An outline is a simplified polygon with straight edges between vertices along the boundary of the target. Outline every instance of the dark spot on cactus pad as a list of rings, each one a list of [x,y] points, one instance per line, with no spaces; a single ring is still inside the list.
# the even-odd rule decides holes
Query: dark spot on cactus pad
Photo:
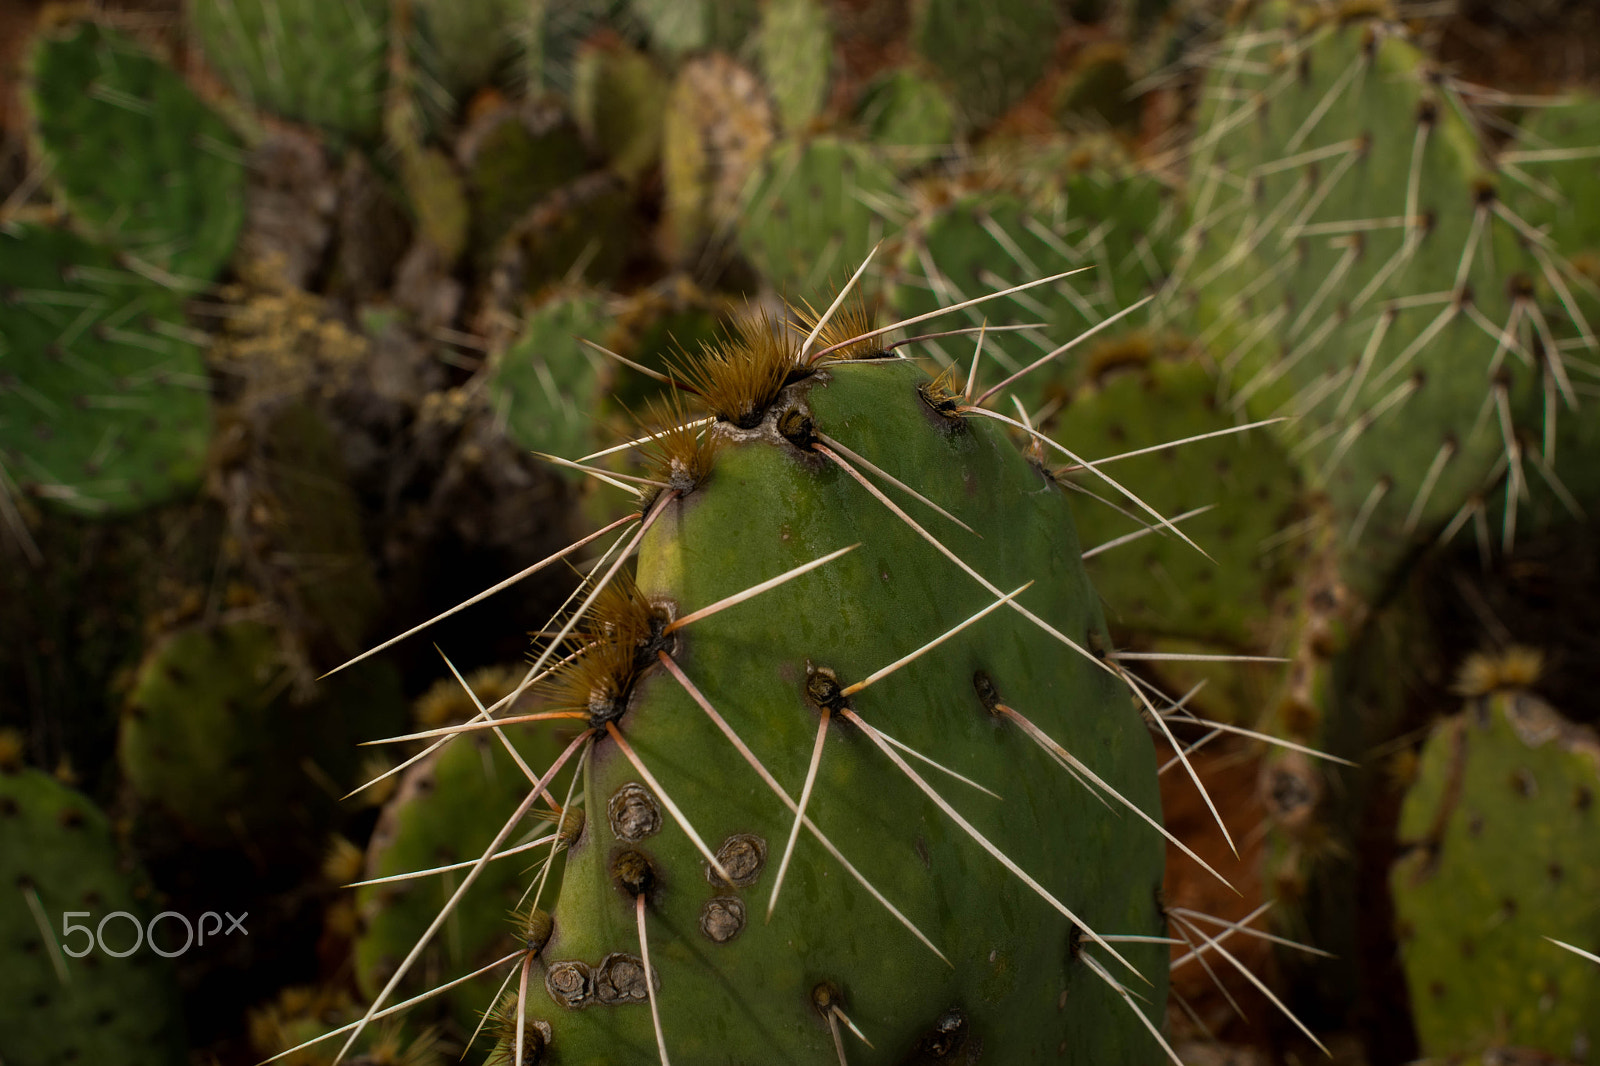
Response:
[[[1588,787],[1579,785],[1574,791],[1573,803],[1574,809],[1582,813],[1587,813],[1593,806],[1593,793]]]
[[[646,1001],[648,997],[643,963],[638,956],[625,953],[612,953],[602,961],[594,976],[595,997],[603,1004],[611,1005]]]
[[[13,799],[9,797],[0,797],[0,817],[12,817],[16,815],[18,811],[17,805]]]
[[[638,783],[629,782],[617,790],[608,801],[607,812],[612,832],[618,839],[628,842],[637,842],[660,831],[662,819],[659,805],[646,789]]]
[[[1104,660],[1107,654],[1108,646],[1106,639],[1099,631],[1090,629],[1086,634],[1085,645],[1095,658]]]
[[[1475,812],[1468,818],[1467,829],[1469,837],[1476,839],[1481,836],[1485,825],[1485,821],[1481,813]]]
[[[975,692],[986,711],[992,715],[997,715],[1001,698],[997,688],[989,674],[982,669],[975,671],[972,679]]]
[[[62,828],[70,830],[82,828],[85,823],[84,813],[76,807],[69,807],[62,810],[58,816],[58,822]]]
[[[1418,104],[1417,121],[1420,126],[1431,126],[1437,121],[1438,113],[1438,107],[1436,102],[1430,99],[1425,99]]]
[[[768,848],[763,839],[752,834],[736,834],[727,838],[717,850],[716,858],[736,886],[744,887],[754,883],[764,867]],[[708,864],[705,868],[708,880],[715,884],[722,880]]]
[[[970,1025],[967,1015],[959,1008],[951,1008],[939,1016],[931,1027],[916,1043],[912,1055],[907,1059],[908,1063],[916,1063],[946,1059],[960,1052],[969,1039]]]
[[[618,884],[632,896],[648,895],[656,881],[655,871],[648,859],[641,853],[630,848],[617,855],[612,864],[612,874]]]
[[[811,1001],[814,1008],[825,1018],[836,1008],[843,1009],[844,1003],[843,994],[839,987],[831,981],[825,980],[815,985],[811,992]]]
[[[551,998],[567,1009],[581,1009],[588,1005],[594,993],[593,973],[586,964],[578,960],[553,963],[547,972],[545,981],[546,989]]]
[[[795,404],[785,409],[777,418],[777,428],[780,435],[797,448],[808,452],[816,441],[815,425],[809,411],[803,405]]]
[[[1510,787],[1517,796],[1524,798],[1531,798],[1537,794],[1537,784],[1532,775],[1525,769],[1519,769],[1512,773],[1510,779]]]
[[[1078,924],[1072,923],[1067,940],[1068,958],[1070,962],[1076,962],[1082,950],[1082,942],[1084,937],[1082,929]]]
[[[1475,941],[1470,937],[1463,937],[1460,942],[1459,947],[1460,953],[1464,959],[1471,959],[1475,957],[1477,948]]]
[[[717,896],[707,901],[702,910],[700,921],[700,929],[707,938],[718,944],[727,943],[737,936],[744,928],[746,917],[745,905],[741,899],[729,896]]]
[[[843,690],[834,671],[826,667],[816,667],[808,661],[805,688],[806,698],[817,707],[836,712],[850,707],[849,701],[843,694]]]

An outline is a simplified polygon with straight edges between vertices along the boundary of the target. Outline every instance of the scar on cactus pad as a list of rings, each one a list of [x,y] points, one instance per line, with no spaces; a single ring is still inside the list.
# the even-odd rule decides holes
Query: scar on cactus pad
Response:
[[[1159,894],[1165,855],[1151,726],[1172,740],[1166,717],[1184,713],[1126,670],[1111,647],[1061,487],[1019,451],[968,382],[931,378],[884,337],[959,305],[873,331],[861,311],[838,314],[844,293],[822,314],[747,325],[723,344],[679,359],[673,385],[709,410],[623,446],[654,456],[635,512],[529,569],[544,567],[613,532],[615,538],[548,629],[520,691],[537,685],[549,698],[545,717],[583,729],[546,770],[523,767],[531,786],[358,1023],[344,1028],[350,1042],[389,1006],[405,974],[566,766],[579,767],[562,805],[589,813],[567,840],[562,875],[533,883],[518,913],[543,932],[517,940],[495,1006],[499,1058],[516,1063],[978,1061],[1149,1062],[1156,1046],[1177,1062],[1160,1031],[1169,944],[1185,942],[1239,966],[1217,937],[1191,924],[1169,936]],[[514,693],[435,742],[512,724],[494,716]]]

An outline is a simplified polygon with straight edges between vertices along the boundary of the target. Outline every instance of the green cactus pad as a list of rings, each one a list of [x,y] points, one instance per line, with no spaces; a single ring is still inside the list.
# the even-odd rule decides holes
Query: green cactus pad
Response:
[[[58,36],[42,36],[33,57],[32,103],[41,154],[76,219],[100,239],[126,249],[168,274],[200,284],[211,282],[230,258],[244,217],[243,147],[227,125],[192,93],[178,74],[119,34],[85,22]]]
[[[946,93],[934,82],[911,69],[899,68],[888,72],[873,82],[863,94],[856,116],[872,141],[888,149],[905,165],[914,165],[947,149],[955,134],[955,107]]]
[[[465,164],[467,189],[472,208],[471,243],[481,270],[502,238],[528,210],[565,184],[581,176],[587,164],[579,129],[556,109],[536,109],[526,114],[507,108],[488,114],[472,125],[464,136],[461,151]]]
[[[559,296],[529,314],[516,341],[494,361],[489,380],[490,404],[510,435],[522,447],[572,459],[592,451],[598,425],[592,413],[600,403],[609,374],[605,358],[580,342],[579,338],[600,339],[608,325],[598,295],[580,292]],[[562,470],[575,481],[585,477],[577,471]]]
[[[1167,952],[1157,945],[1117,945],[1155,985],[1134,979],[950,821],[862,732],[840,717],[830,726],[808,816],[950,959],[949,967],[883,908],[811,836],[802,834],[772,921],[761,918],[793,818],[674,677],[658,666],[645,673],[615,727],[665,790],[658,795],[608,733],[590,752],[580,788],[589,815],[584,836],[571,851],[528,1015],[551,1027],[550,1060],[571,1064],[656,1062],[633,903],[612,872],[623,853],[642,855],[655,872],[645,917],[665,1045],[673,1061],[816,1063],[835,1055],[818,988],[837,998],[876,1051],[844,1032],[851,1063],[946,1061],[1148,1063],[1161,1055],[1141,1020],[1091,971],[1091,956],[1161,1004]],[[836,671],[839,685],[861,680],[995,600],[839,469],[785,442],[776,426],[799,433],[807,421],[972,523],[981,539],[912,502],[918,520],[1003,589],[1038,581],[1020,600],[1082,645],[1103,638],[1103,619],[1081,567],[1066,501],[987,420],[946,419],[923,400],[926,375],[906,362],[838,363],[787,388],[754,431],[720,423],[709,432],[726,441],[705,481],[685,498],[668,504],[640,547],[639,588],[681,615],[806,561],[859,542],[862,547],[753,601],[693,623],[666,644],[684,672],[792,796],[801,790],[819,721],[809,667]],[[934,788],[1099,933],[1158,934],[1163,843],[1153,829],[1108,810],[988,707],[1004,700],[1039,723],[1145,811],[1158,810],[1153,749],[1123,686],[1106,671],[1004,608],[851,699],[863,720],[1005,795],[997,800],[922,768]],[[708,879],[708,864],[663,805],[669,797],[731,868],[739,888]]]
[[[354,787],[359,741],[394,729],[399,708],[398,678],[382,663],[361,664],[320,684],[312,698],[295,691],[296,679],[282,652],[283,635],[266,623],[244,621],[178,631],[155,644],[138,667],[123,713],[117,760],[153,837],[165,841],[169,831],[197,845],[233,845],[247,840],[253,854],[313,856],[336,809],[336,789]]]
[[[832,55],[832,42],[826,8],[815,0],[770,0],[764,5],[757,41],[767,84],[775,102],[784,128],[791,133],[803,133],[825,102]]]
[[[1600,967],[1549,943],[1547,937],[1588,948],[1600,943],[1600,803],[1600,744],[1591,731],[1572,726],[1547,704],[1526,691],[1498,692],[1471,702],[1463,714],[1440,725],[1423,749],[1415,783],[1405,801],[1398,834],[1412,851],[1397,864],[1390,879],[1400,926],[1402,954],[1422,1051],[1439,1056],[1479,1052],[1495,1046],[1518,1045],[1577,1060],[1600,1033]]]
[[[393,799],[387,804],[368,849],[364,880],[385,877],[474,859],[481,855],[501,823],[526,793],[530,783],[499,740],[486,732],[460,737],[407,771]],[[468,872],[457,871],[356,889],[357,907],[364,918],[353,956],[357,981],[365,996],[376,995]],[[479,878],[445,934],[431,945],[431,971],[459,975],[487,964],[515,948],[514,927],[510,918],[550,850],[547,846],[494,862]],[[490,1006],[500,976],[491,974],[449,994],[450,1012],[470,1029]],[[524,763],[539,774],[567,744],[548,731],[506,730]],[[507,848],[556,832],[555,822],[529,817]],[[560,881],[561,863],[556,861],[542,902],[548,906]],[[558,780],[553,797],[558,804],[565,799],[571,771]],[[501,694],[481,691],[478,698],[487,706]]]
[[[962,325],[1044,323],[1044,330],[988,336],[984,350],[991,369],[985,380],[999,381],[1060,345],[1058,338],[1076,337],[1162,286],[1173,257],[1171,227],[1174,213],[1167,190],[1154,179],[1122,170],[1073,169],[1070,149],[1062,148],[1020,160],[1007,156],[1000,165],[1023,184],[1030,174],[1055,186],[1037,189],[1031,197],[1002,192],[963,197],[922,221],[905,249],[891,298],[897,312],[909,317],[995,289],[1074,269],[1088,268],[1056,283],[962,311]],[[1014,389],[1032,409],[1080,376],[1076,369],[1091,347],[1087,345],[1021,380]],[[1147,325],[1147,312],[1138,310],[1095,336],[1096,346]],[[962,338],[931,342],[941,360],[969,360],[972,344]]]
[[[447,0],[417,0],[412,6],[415,23],[413,47],[420,68],[446,92],[452,105],[465,101],[475,89],[488,85],[515,56],[519,21],[528,17],[528,5],[520,0],[477,0],[471,4]]]
[[[119,859],[109,819],[82,795],[35,769],[0,770],[0,877],[11,897],[0,911],[0,946],[7,961],[0,969],[0,1057],[9,1062],[56,1066],[70,1063],[115,1062],[138,1066],[176,1066],[186,1061],[177,989],[168,963],[145,942],[143,929],[153,914]],[[134,941],[133,922],[140,923],[140,948],[119,959],[103,951],[97,942],[86,955],[74,958],[63,949],[82,953],[103,921],[103,945],[124,952]],[[169,953],[182,944],[181,923],[171,917],[157,924],[158,946]],[[89,927],[90,934],[65,929],[67,924]],[[110,918],[119,911],[135,916]]]
[[[737,221],[739,247],[773,287],[786,292],[813,291],[832,278],[841,285],[859,261],[883,238],[900,192],[891,168],[868,147],[831,137],[781,142],[771,153],[762,172],[749,188],[747,205]]]
[[[919,0],[913,6],[913,48],[947,83],[969,126],[986,126],[1017,102],[1045,72],[1063,22],[1056,5],[1035,3],[1030,0],[1002,0],[985,9],[981,17],[960,0]]]
[[[128,511],[168,499],[195,487],[200,479],[211,424],[206,378],[198,349],[189,340],[175,295],[122,267],[109,252],[62,231],[24,225],[15,233],[0,232],[0,460],[14,484],[56,506],[96,514]]]
[[[728,57],[714,53],[685,62],[672,88],[665,119],[662,162],[665,191],[663,241],[668,257],[683,262],[699,252],[706,242],[720,240],[735,221],[739,197],[766,154],[773,140],[775,123],[772,103],[758,76]]]
[[[1085,564],[1107,606],[1114,633],[1193,638],[1242,652],[1262,650],[1270,641],[1269,622],[1274,597],[1290,582],[1289,557],[1265,552],[1274,535],[1290,523],[1300,503],[1295,468],[1280,445],[1264,428],[1133,457],[1104,470],[1168,519],[1207,506],[1211,510],[1182,522],[1179,527],[1213,557],[1209,559],[1171,534],[1151,533]],[[1235,423],[1215,410],[1216,379],[1197,363],[1157,357],[1110,375],[1072,397],[1047,428],[1064,446],[1090,461],[1230,428]],[[1072,481],[1138,515],[1136,521],[1086,497],[1074,496],[1073,509],[1079,533],[1090,548],[1138,530],[1154,520],[1091,473],[1071,473]],[[1065,457],[1049,453],[1053,465]]]
[[[597,148],[616,172],[633,181],[654,165],[660,153],[667,88],[666,80],[654,61],[642,53],[622,45],[589,47],[580,52],[576,65],[573,101],[575,116],[587,140]]]
[[[388,34],[388,5],[382,0],[353,0],[331,4],[318,0],[196,0],[188,5],[189,19],[212,68],[241,96],[262,109],[357,139],[374,139],[380,132]]]
[[[1255,414],[1298,414],[1287,430],[1313,487],[1326,489],[1346,534],[1344,550],[1351,587],[1374,596],[1406,553],[1482,514],[1482,495],[1540,479],[1538,444],[1556,417],[1583,418],[1580,394],[1564,382],[1565,366],[1533,357],[1537,349],[1561,351],[1575,334],[1570,303],[1538,288],[1564,269],[1529,252],[1525,231],[1497,210],[1494,176],[1483,169],[1484,153],[1447,82],[1430,79],[1428,66],[1399,28],[1359,19],[1294,29],[1291,5],[1275,4],[1223,48],[1238,59],[1210,82],[1197,141],[1193,225],[1176,291],[1199,303],[1198,331],[1234,381],[1232,405]]]

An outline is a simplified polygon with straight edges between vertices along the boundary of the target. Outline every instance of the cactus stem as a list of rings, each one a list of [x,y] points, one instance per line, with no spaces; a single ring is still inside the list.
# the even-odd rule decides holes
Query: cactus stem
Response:
[[[1084,776],[1158,831],[1163,837],[1236,894],[1243,895],[1228,880],[1157,821],[1096,774],[1025,716],[1003,703],[996,703],[993,710],[1018,725],[1031,740],[1050,755],[1092,793],[1098,796],[1083,780]]]
[[[652,1020],[660,1058],[661,1066],[670,1066],[662,1028],[648,946],[645,920],[646,894],[642,892],[636,896],[635,909],[644,979],[652,1015]]]
[[[728,885],[734,885],[735,881],[691,824],[687,818],[624,738],[613,721],[606,721],[604,726],[607,733],[648,784],[654,794],[658,796],[676,822],[706,859],[719,877]]]
[[[1057,281],[1092,268],[1082,267],[989,293],[939,308],[929,312],[896,322],[836,343],[812,353],[807,362],[813,364],[836,350],[844,348],[870,338],[884,335],[898,329],[964,308]]]
[[[831,709],[825,705],[821,709],[813,751],[795,813],[795,817],[773,884],[769,899],[765,920],[770,923],[796,842],[805,817],[805,813],[820,765],[831,715]]]
[[[512,585],[610,532],[631,522],[639,520],[640,515],[630,514],[603,527],[489,588],[480,592],[413,628],[358,655],[323,675],[317,680],[322,680],[359,662]]]
[[[797,805],[727,722],[698,689],[670,656],[663,652],[658,652],[659,661],[729,740],[775,795],[792,811],[797,811]],[[941,950],[859,872],[809,818],[803,818],[804,825],[854,879],[898,921],[949,966],[954,966]]]
[[[1143,980],[1147,980],[1139,971],[1053,895],[1028,874],[961,815],[901,757],[880,733],[847,706],[839,713],[864,732],[868,737],[907,777],[914,784],[950,818],[1014,876],[1071,921],[1082,928],[1089,937],[1101,946],[1119,962]]]
[[[484,853],[436,915],[430,924],[378,994],[362,1018],[353,1026],[353,1030],[334,1060],[333,1066],[338,1066],[369,1023],[374,1020],[384,1002],[395,989],[439,929],[454,912],[456,906],[486,867],[489,860],[552,782],[561,769],[579,749],[594,737],[594,731],[589,728],[571,742],[515,810],[490,843]]]
[[[981,534],[977,534],[970,526],[914,489],[905,484],[828,435],[817,432],[814,437],[858,465],[919,501],[981,539]]]

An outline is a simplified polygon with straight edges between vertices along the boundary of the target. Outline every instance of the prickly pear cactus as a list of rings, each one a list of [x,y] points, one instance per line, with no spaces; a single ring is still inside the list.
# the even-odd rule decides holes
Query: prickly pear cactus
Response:
[[[590,740],[578,789],[588,818],[571,850],[523,1006],[525,1062],[655,1063],[660,1043],[675,1062],[831,1062],[841,1039],[852,1062],[1147,1062],[1158,1056],[1145,1007],[1122,1002],[1109,977],[1163,1003],[1166,948],[1098,939],[1161,934],[1162,843],[1153,829],[1113,812],[1036,747],[1009,713],[1025,714],[1142,811],[1158,815],[1154,752],[1125,687],[1090,649],[1104,646],[1104,620],[1082,569],[1066,499],[988,420],[966,414],[912,363],[880,358],[797,368],[791,349],[762,365],[737,348],[696,382],[720,417],[698,442],[687,428],[664,444],[666,489],[648,500],[635,580],[608,589],[580,630],[578,666],[558,675],[555,704],[587,720]],[[910,484],[971,527],[965,528],[893,491],[923,529],[983,577],[964,571],[843,468],[865,473],[865,460]],[[675,629],[670,621],[853,544],[855,549],[759,596]],[[862,687],[878,672],[991,605],[996,608],[906,667]],[[877,731],[1000,794],[978,792],[904,756]],[[769,917],[794,817],[790,803],[806,794],[807,821]],[[923,786],[962,814],[959,824]],[[996,601],[1027,584],[1013,605]]]
[[[1517,1045],[1581,1061],[1600,1033],[1600,970],[1591,961],[1553,946],[1545,937],[1587,947],[1600,939],[1599,833],[1600,747],[1592,731],[1573,725],[1531,692],[1512,688],[1473,699],[1461,715],[1442,724],[1424,747],[1401,818],[1400,837],[1412,850],[1394,869],[1391,880],[1400,924],[1401,946],[1420,1041],[1426,1054],[1442,1056]]]
[[[108,818],[83,796],[33,768],[0,769],[0,875],[12,896],[0,911],[0,945],[8,962],[0,973],[0,1059],[40,1065],[114,1060],[136,1066],[173,1066],[186,1060],[175,983],[166,963],[143,938],[150,911],[135,895],[135,883],[121,867]],[[105,922],[104,940],[90,944],[75,929],[63,938],[64,921],[93,931],[116,911],[134,915]],[[169,918],[157,926],[162,951],[176,951],[179,922]],[[100,948],[122,953],[134,939],[130,924],[140,924],[140,948],[116,958]]]
[[[79,24],[59,36],[42,38],[33,58],[31,101],[41,154],[76,219],[101,239],[127,249],[171,275],[201,286],[215,278],[230,257],[244,216],[244,161],[242,145],[227,125],[188,88],[178,74],[125,37],[90,23]]]
[[[168,499],[198,485],[212,422],[203,364],[185,329],[177,297],[121,265],[111,253],[63,231],[22,225],[16,233],[0,233],[0,458],[11,481],[60,507],[93,514],[128,511]]]

